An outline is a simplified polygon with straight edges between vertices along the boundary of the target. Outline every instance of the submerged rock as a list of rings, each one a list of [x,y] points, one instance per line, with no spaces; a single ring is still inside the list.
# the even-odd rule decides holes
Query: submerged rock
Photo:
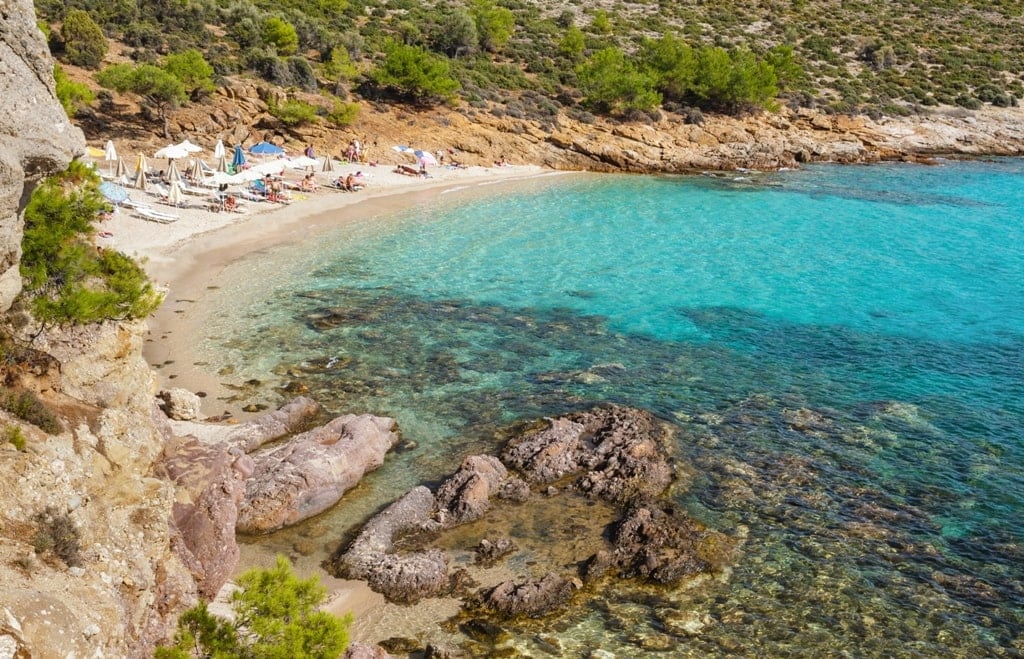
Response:
[[[549,420],[546,428],[514,438],[502,452],[502,461],[519,471],[528,482],[539,484],[552,483],[570,475],[579,475],[575,483],[580,490],[614,502],[624,502],[640,496],[658,496],[671,483],[673,473],[664,451],[665,431],[649,412],[632,408],[612,405]]]
[[[577,587],[577,584],[550,571],[542,578],[509,580],[501,583],[482,594],[479,603],[482,607],[510,618],[519,616],[538,617],[546,615],[563,607],[571,598]]]

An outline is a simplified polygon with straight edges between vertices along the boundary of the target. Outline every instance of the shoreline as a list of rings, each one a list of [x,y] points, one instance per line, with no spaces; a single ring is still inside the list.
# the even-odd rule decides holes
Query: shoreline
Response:
[[[215,399],[230,394],[218,374],[206,371],[202,362],[185,363],[181,360],[196,356],[189,351],[194,341],[194,319],[190,312],[209,290],[214,290],[224,270],[237,261],[262,250],[300,243],[321,231],[399,211],[414,203],[423,203],[448,192],[477,190],[484,186],[571,174],[533,166],[508,166],[500,168],[473,167],[444,171],[429,179],[409,179],[382,167],[372,172],[368,187],[356,193],[346,193],[327,188],[286,206],[249,203],[250,212],[245,214],[217,213],[198,208],[176,209],[181,219],[169,225],[155,224],[133,216],[124,208],[101,227],[114,235],[107,239],[98,239],[99,246],[117,249],[139,260],[154,283],[166,296],[158,310],[147,320],[148,330],[143,355],[156,375],[158,389],[181,388],[204,394],[203,414],[238,421],[259,413],[213,408]]]

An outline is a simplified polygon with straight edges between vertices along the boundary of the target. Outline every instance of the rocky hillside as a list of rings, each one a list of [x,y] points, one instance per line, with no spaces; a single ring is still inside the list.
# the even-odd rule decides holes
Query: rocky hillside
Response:
[[[353,137],[369,148],[369,159],[390,163],[399,161],[390,146],[403,143],[430,150],[456,148],[463,164],[490,166],[501,157],[514,164],[536,164],[556,169],[655,173],[791,167],[810,162],[873,162],[881,160],[924,160],[937,155],[1018,155],[1024,153],[1024,109],[991,107],[973,111],[953,107],[941,108],[922,116],[877,118],[829,114],[820,110],[786,108],[739,118],[709,114],[701,124],[688,123],[679,116],[667,114],[659,121],[625,122],[599,118],[582,121],[563,113],[544,121],[480,112],[471,107],[420,109],[362,102],[358,121],[343,130],[317,123],[296,127],[285,126],[267,110],[280,90],[268,84],[239,78],[216,92],[206,103],[182,108],[170,115],[171,137],[209,145],[216,142],[251,144],[262,139],[281,144],[298,154],[306,144],[313,144],[318,154],[329,153],[339,156]],[[119,97],[113,113],[85,126],[90,133],[101,125],[114,129],[121,152],[152,151],[166,143],[159,126],[140,121],[129,98]],[[97,133],[95,143],[100,146],[111,133]]]

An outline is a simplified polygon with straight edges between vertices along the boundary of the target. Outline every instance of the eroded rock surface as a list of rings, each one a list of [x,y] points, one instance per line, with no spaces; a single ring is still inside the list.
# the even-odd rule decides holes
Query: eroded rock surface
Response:
[[[549,420],[548,427],[513,439],[502,453],[502,461],[522,474],[527,481],[537,484],[553,483],[565,477],[580,475],[574,482],[577,488],[610,501],[621,502],[640,496],[657,496],[671,483],[673,473],[661,444],[665,440],[664,431],[651,414],[642,410],[612,405]]]
[[[246,483],[245,497],[239,511],[237,530],[246,533],[266,533],[298,522],[320,513],[336,503],[346,491],[355,486],[366,472],[377,468],[383,463],[385,454],[398,442],[395,420],[389,418],[349,414],[335,419],[323,426],[295,436],[283,445],[253,454],[253,473]]]
[[[81,131],[71,125],[54,93],[53,64],[45,39],[37,27],[33,4],[27,0],[5,0],[0,13],[0,276],[0,312],[7,310],[21,289],[19,266],[23,211],[29,194],[40,179],[65,168],[73,156],[84,152],[84,141]]]

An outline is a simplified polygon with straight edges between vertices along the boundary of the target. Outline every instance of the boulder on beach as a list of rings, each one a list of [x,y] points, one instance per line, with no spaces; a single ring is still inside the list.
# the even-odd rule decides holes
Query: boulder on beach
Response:
[[[391,418],[349,414],[337,418],[323,426],[295,436],[282,445],[253,453],[252,477],[247,481],[245,497],[240,506],[237,527],[238,532],[254,534],[267,533],[301,521],[324,511],[336,503],[346,491],[355,486],[365,473],[381,466],[385,455],[398,441],[395,421]]]

